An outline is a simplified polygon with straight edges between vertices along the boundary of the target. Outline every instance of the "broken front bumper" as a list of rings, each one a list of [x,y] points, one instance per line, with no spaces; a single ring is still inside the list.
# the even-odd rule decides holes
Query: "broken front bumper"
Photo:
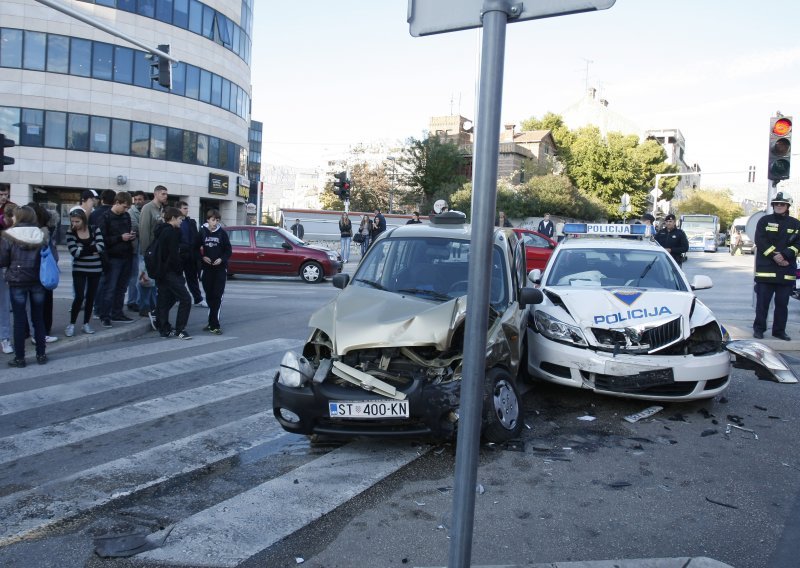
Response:
[[[374,419],[329,417],[329,403],[360,401],[382,401],[388,398],[367,391],[356,386],[342,385],[329,381],[318,383],[310,382],[300,387],[290,387],[279,383],[277,373],[273,385],[273,409],[275,417],[284,429],[290,432],[307,435],[315,434],[350,437],[363,436],[398,437],[427,437],[448,438],[454,435],[456,427],[456,416],[454,411],[458,408],[461,382],[457,380],[433,385],[423,380],[414,380],[406,386],[398,389],[409,403],[409,417]]]

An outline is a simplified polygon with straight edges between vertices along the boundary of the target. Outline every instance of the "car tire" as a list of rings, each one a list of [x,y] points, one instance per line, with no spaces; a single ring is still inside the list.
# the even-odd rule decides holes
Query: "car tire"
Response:
[[[319,263],[312,261],[308,261],[301,266],[300,271],[300,275],[304,282],[312,284],[318,283],[322,281],[324,277],[324,272],[322,267]]]
[[[509,372],[502,368],[497,367],[488,371],[486,379],[483,418],[483,437],[487,442],[501,443],[519,437],[524,425],[524,411],[521,396]]]

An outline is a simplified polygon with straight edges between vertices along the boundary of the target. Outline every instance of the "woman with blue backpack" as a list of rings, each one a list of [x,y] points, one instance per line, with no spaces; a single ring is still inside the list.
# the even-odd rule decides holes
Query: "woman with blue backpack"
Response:
[[[0,267],[6,267],[5,278],[9,288],[14,324],[14,358],[8,362],[8,366],[21,368],[26,366],[25,353],[25,341],[29,303],[36,347],[36,359],[39,364],[47,363],[45,333],[44,311],[46,291],[40,280],[41,249],[49,245],[50,235],[48,229],[38,227],[36,213],[31,207],[23,206],[15,209],[12,215],[13,225],[2,233],[0,240]]]

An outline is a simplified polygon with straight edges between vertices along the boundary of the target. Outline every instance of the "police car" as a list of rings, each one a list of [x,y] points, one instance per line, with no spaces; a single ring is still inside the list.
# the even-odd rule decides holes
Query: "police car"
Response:
[[[710,310],[694,295],[694,290],[710,288],[713,284],[709,276],[697,275],[690,281],[667,252],[650,237],[651,227],[643,225],[576,224],[564,226],[565,240],[557,249],[544,271],[532,270],[528,279],[540,285],[544,298],[540,304],[531,306],[528,329],[528,372],[531,377],[568,386],[591,389],[602,394],[649,400],[676,401],[711,398],[725,390],[730,380],[731,352],[735,353],[737,362],[779,382],[796,382],[796,378],[780,356],[767,347],[751,341],[732,341]],[[775,360],[771,367],[763,362]],[[609,238],[612,234],[623,238]]]

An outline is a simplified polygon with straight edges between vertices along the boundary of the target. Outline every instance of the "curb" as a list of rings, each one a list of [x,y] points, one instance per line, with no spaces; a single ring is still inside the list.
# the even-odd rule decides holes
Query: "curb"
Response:
[[[516,564],[510,565],[474,565],[473,568],[734,568],[730,565],[707,557],[681,557],[676,558],[631,559],[619,560],[586,561],[543,563],[520,565]],[[426,567],[430,568],[445,568],[443,567]]]
[[[58,342],[48,344],[45,351],[48,355],[82,349],[92,346],[104,345],[114,343],[123,340],[130,340],[135,339],[143,335],[152,330],[148,319],[145,321],[135,321],[129,324],[120,324],[125,326],[123,327],[102,328],[94,334],[87,335],[80,332],[76,325],[76,335],[72,337],[60,337]]]

